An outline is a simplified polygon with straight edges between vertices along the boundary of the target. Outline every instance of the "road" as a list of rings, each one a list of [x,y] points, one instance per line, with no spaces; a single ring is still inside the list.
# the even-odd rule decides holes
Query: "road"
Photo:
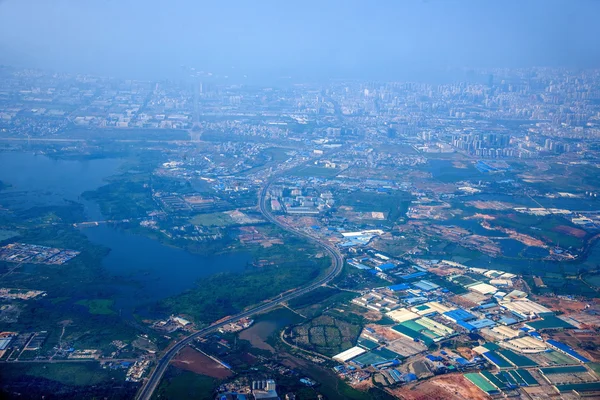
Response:
[[[311,236],[304,232],[299,231],[277,220],[270,212],[267,207],[266,202],[267,192],[273,180],[271,178],[263,188],[260,194],[259,201],[259,207],[260,211],[266,219],[284,229],[309,240],[317,243],[331,256],[333,265],[327,274],[309,285],[289,293],[283,294],[273,299],[264,302],[257,306],[202,329],[190,335],[178,342],[167,351],[158,361],[157,365],[151,373],[138,393],[137,400],[150,400],[154,392],[166,370],[170,362],[179,351],[196,339],[215,332],[220,328],[230,323],[245,317],[249,317],[272,309],[278,307],[280,304],[305,294],[329,282],[333,279],[341,272],[344,261],[343,257],[339,251],[335,247],[328,243],[319,240]]]

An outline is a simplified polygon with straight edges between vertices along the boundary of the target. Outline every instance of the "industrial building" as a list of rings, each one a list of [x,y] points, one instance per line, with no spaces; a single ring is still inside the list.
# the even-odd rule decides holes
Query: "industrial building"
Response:
[[[334,360],[342,362],[346,362],[362,354],[366,353],[365,349],[361,347],[356,346],[351,348],[332,357]]]
[[[460,321],[469,321],[477,318],[472,314],[462,309],[454,309],[456,310],[452,310],[442,313],[442,316],[447,319],[454,323],[458,323]]]
[[[527,299],[523,298],[521,299],[517,299],[510,301],[503,301],[499,304],[504,308],[510,311],[518,317],[526,320],[535,318],[546,315],[553,315],[553,312],[549,309],[539,304]]]
[[[497,293],[498,289],[497,288],[489,284],[485,283],[476,283],[478,284],[474,284],[467,287],[469,290],[477,292],[484,295]]]
[[[436,313],[443,314],[453,309],[445,306],[438,302],[429,302],[427,303],[412,307],[410,310],[422,316],[435,314]]]
[[[252,393],[255,399],[260,400],[279,400],[279,396],[277,394],[275,381],[271,379],[267,380],[259,381],[252,381]]]
[[[405,308],[401,308],[387,313],[386,315],[396,322],[400,323],[403,322],[420,318],[421,317],[420,315]]]
[[[435,290],[439,288],[440,286],[429,281],[425,280],[421,280],[412,284],[413,286],[418,288],[426,292]]]
[[[526,336],[506,341],[501,343],[502,346],[515,351],[522,353],[527,353],[531,354],[546,351],[548,347],[545,342],[532,338],[534,337]]]

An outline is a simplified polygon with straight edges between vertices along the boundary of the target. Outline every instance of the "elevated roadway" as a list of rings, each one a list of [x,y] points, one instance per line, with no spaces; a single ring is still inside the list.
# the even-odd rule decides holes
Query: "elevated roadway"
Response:
[[[344,262],[343,257],[337,248],[308,234],[279,221],[272,215],[267,206],[267,191],[275,178],[271,178],[262,189],[259,196],[259,210],[267,220],[288,231],[318,244],[328,253],[332,260],[332,266],[325,275],[308,285],[291,292],[287,292],[275,298],[266,301],[254,307],[197,331],[176,343],[164,353],[138,393],[136,400],[150,400],[170,362],[177,354],[181,350],[196,339],[216,332],[219,328],[243,318],[248,317],[271,310],[292,299],[303,295],[331,281],[341,272]]]

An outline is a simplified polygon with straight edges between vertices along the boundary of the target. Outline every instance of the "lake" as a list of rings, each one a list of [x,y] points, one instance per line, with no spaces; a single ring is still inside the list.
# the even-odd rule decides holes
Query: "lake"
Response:
[[[81,230],[91,242],[109,248],[110,252],[102,261],[102,265],[113,279],[108,285],[115,301],[115,308],[127,316],[137,308],[182,292],[192,287],[198,279],[216,273],[230,271],[242,271],[252,259],[250,254],[241,252],[211,256],[193,254],[181,249],[169,246],[147,237],[136,235],[105,225]],[[104,184],[106,178],[117,173],[125,160],[112,158],[76,161],[70,160],[56,160],[46,156],[20,152],[0,153],[0,181],[11,186],[0,193],[0,206],[12,209],[26,209],[37,206],[58,205],[73,201],[83,204],[88,220],[102,219],[99,209],[95,203],[84,200],[81,196],[83,192],[96,189]]]

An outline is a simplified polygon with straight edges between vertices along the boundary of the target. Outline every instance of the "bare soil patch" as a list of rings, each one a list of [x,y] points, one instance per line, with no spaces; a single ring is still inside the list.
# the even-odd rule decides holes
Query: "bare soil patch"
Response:
[[[453,374],[433,378],[423,382],[394,389],[388,389],[391,394],[399,398],[407,400],[462,400],[466,399],[475,400],[488,400],[488,396],[460,374]]]
[[[219,379],[224,379],[233,375],[231,371],[212,359],[188,346],[187,346],[173,359],[172,364],[176,367],[185,370]]]
[[[554,231],[562,233],[579,238],[584,238],[587,234],[587,232],[581,229],[564,225],[560,225],[553,228]]]

